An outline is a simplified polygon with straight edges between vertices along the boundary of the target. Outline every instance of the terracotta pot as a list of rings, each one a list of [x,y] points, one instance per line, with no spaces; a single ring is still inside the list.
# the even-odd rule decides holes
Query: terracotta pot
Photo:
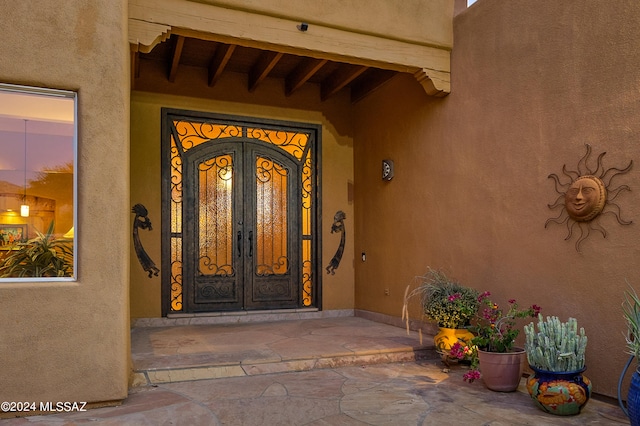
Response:
[[[488,352],[478,349],[479,366],[484,384],[490,390],[502,392],[511,392],[516,390],[519,386],[523,371],[523,363],[526,358],[526,352],[520,348],[515,348],[510,352],[504,353],[492,352]]]
[[[592,386],[590,380],[581,373],[587,368],[579,370],[567,372],[554,372],[543,370],[530,366],[534,373],[527,381],[527,389],[532,398],[537,406],[547,413],[559,415],[575,415],[580,413],[580,411],[590,398]]]
[[[450,328],[440,327],[438,332],[434,337],[434,341],[436,349],[439,353],[448,354],[451,348],[455,343],[460,341],[469,342],[475,336],[466,329],[454,329]]]

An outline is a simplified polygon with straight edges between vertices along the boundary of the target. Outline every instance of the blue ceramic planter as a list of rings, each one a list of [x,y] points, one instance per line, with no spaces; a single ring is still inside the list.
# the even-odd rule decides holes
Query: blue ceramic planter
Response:
[[[633,375],[632,378],[628,393],[627,401],[627,405],[628,415],[630,422],[631,426],[640,426],[640,373],[636,370]]]
[[[619,404],[625,415],[629,418],[631,426],[640,426],[640,367],[637,368],[632,377],[627,397],[626,407],[622,398],[622,384],[627,372],[635,357],[634,355],[631,355],[626,364],[620,376],[618,384],[618,398]]]

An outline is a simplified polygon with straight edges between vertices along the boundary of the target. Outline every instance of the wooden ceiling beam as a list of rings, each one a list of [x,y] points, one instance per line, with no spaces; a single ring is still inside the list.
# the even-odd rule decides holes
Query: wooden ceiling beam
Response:
[[[303,85],[316,73],[329,61],[326,59],[305,58],[285,79],[285,95],[289,96]]]
[[[283,52],[277,52],[269,51],[264,53],[258,61],[254,65],[249,72],[249,83],[248,88],[249,92],[253,92],[260,82],[264,80],[283,55]]]
[[[169,78],[169,82],[174,82],[176,77],[178,67],[184,44],[185,38],[186,37],[178,35],[176,41],[172,57],[168,80]]]
[[[339,68],[328,77],[321,85],[321,101],[324,101],[342,89],[368,69],[370,67],[364,66],[357,66],[347,65]]]
[[[224,45],[220,44],[216,49],[214,56],[211,61],[208,71],[208,85],[213,86],[217,82],[229,61],[237,45]]]
[[[351,87],[351,102],[355,104],[386,83],[398,73],[392,70],[370,69],[366,76],[353,83]]]

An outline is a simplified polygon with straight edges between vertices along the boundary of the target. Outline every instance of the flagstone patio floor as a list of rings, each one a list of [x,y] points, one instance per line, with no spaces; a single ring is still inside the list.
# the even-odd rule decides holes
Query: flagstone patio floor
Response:
[[[132,331],[132,356],[135,373],[129,396],[120,406],[90,409],[84,412],[63,413],[1,420],[6,425],[76,425],[88,423],[106,425],[336,425],[607,425],[630,424],[621,409],[608,401],[592,398],[579,415],[565,417],[548,414],[535,407],[526,391],[524,378],[517,392],[501,393],[487,390],[480,380],[471,384],[463,382],[464,366],[455,365],[448,369],[433,349],[433,344],[420,345],[416,333],[408,335],[405,329],[356,317],[341,317],[258,323],[192,325],[177,325],[169,327],[135,327]]]

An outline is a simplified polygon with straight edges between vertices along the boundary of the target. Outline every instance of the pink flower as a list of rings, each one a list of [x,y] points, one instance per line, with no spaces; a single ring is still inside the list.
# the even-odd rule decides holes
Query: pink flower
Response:
[[[452,302],[461,298],[461,294],[460,293],[456,293],[448,296],[448,301]]]
[[[487,298],[492,294],[488,291],[486,291],[482,293],[478,296],[478,302],[482,302],[482,301]]]
[[[451,347],[450,352],[450,356],[457,359],[464,359],[465,357],[465,347],[459,342],[455,342]]]
[[[541,307],[537,305],[533,304],[535,305],[532,305],[533,312],[532,316],[535,317],[539,316],[538,315],[541,311]]]
[[[508,303],[511,304],[515,304],[516,302],[516,300],[514,299],[509,299]]]
[[[463,380],[468,382],[471,383],[475,380],[479,379],[480,377],[480,372],[477,370],[471,370],[469,371],[463,375]]]
[[[494,321],[495,319],[495,314],[494,310],[489,308],[485,308],[484,310],[483,308],[483,318],[489,321]]]

